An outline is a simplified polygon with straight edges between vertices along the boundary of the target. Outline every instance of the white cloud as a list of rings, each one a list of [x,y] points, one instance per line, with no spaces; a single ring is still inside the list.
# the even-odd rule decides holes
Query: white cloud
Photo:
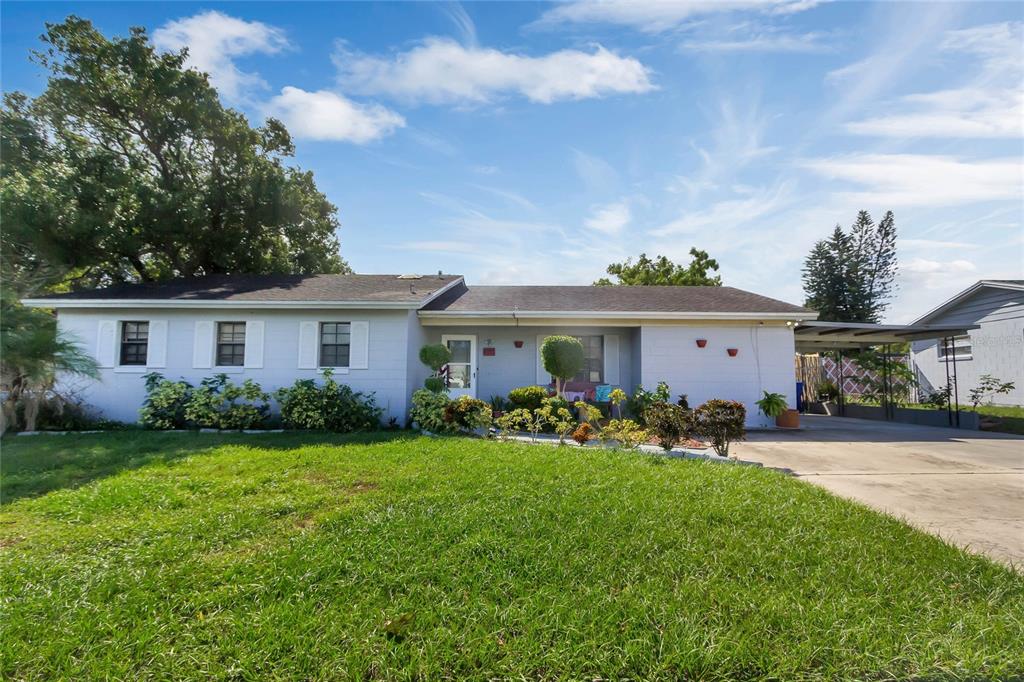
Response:
[[[1024,166],[1019,158],[1009,158],[968,161],[948,156],[903,154],[852,154],[803,162],[804,166],[826,177],[847,181],[866,188],[858,191],[840,193],[847,200],[866,205],[895,206],[947,206],[999,200],[1020,200],[1024,194]]]
[[[391,96],[408,102],[481,104],[509,95],[517,94],[539,103],[602,97],[620,93],[643,93],[654,89],[648,69],[635,58],[621,56],[598,45],[590,52],[568,49],[537,57],[508,53],[494,49],[461,45],[453,40],[434,37],[409,50],[390,57],[381,57],[352,52],[340,43],[333,57],[343,88],[355,92]]]
[[[289,47],[288,40],[281,29],[256,21],[249,22],[211,10],[190,17],[169,22],[153,32],[152,40],[158,49],[169,51],[188,48],[188,65],[209,74],[211,82],[228,101],[237,101],[244,98],[247,90],[253,88],[266,88],[266,84],[258,74],[243,72],[236,67],[233,59],[254,54],[275,54]]]
[[[716,235],[728,235],[732,229],[760,218],[764,218],[792,205],[792,184],[787,182],[772,188],[763,188],[744,198],[723,200],[712,204],[706,209],[684,213],[678,218],[653,230],[651,234],[657,236],[665,236],[697,233],[705,229],[712,229]]]
[[[944,51],[972,54],[979,60],[978,72],[971,82],[961,87],[900,97],[891,107],[893,113],[848,123],[845,129],[854,134],[904,138],[932,137],[953,138],[1024,138],[1024,93],[1020,88],[1024,70],[1024,23],[1001,23],[947,32],[939,47]]]
[[[627,202],[623,201],[602,206],[594,207],[590,216],[583,221],[587,228],[606,234],[617,234],[631,222],[632,217],[630,208]]]
[[[287,86],[265,106],[265,114],[281,119],[296,138],[315,140],[345,141],[361,144],[383,137],[404,126],[406,122],[402,116],[382,106],[374,104],[360,104],[336,93],[324,90],[309,92],[295,87]]]
[[[790,34],[771,31],[762,31],[741,37],[733,38],[690,40],[682,43],[681,47],[686,50],[701,52],[778,52],[811,53],[831,51],[832,47],[823,41],[825,36],[820,33]]]
[[[672,29],[690,20],[707,15],[738,11],[758,11],[770,14],[785,14],[799,12],[819,4],[818,0],[650,0],[645,2],[636,0],[578,0],[558,5],[545,13],[534,25],[542,27],[568,23],[602,23],[628,26],[642,31],[654,33]]]

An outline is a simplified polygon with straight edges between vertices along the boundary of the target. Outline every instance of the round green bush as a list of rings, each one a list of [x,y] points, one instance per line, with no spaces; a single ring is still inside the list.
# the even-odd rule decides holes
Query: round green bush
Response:
[[[585,364],[585,354],[583,346],[579,339],[571,336],[550,336],[545,339],[541,347],[541,355],[544,368],[551,375],[562,382],[569,380],[578,374],[583,368]]]
[[[538,409],[542,406],[543,402],[548,396],[548,392],[546,388],[539,386],[526,386],[513,389],[508,393],[508,401],[512,404],[514,408],[520,408],[532,411]]]
[[[451,353],[447,346],[443,344],[430,344],[422,347],[419,352],[419,358],[422,363],[436,372],[438,371],[451,360]]]
[[[425,379],[424,384],[425,388],[430,391],[436,393],[442,393],[446,391],[445,380],[441,377],[432,376]]]

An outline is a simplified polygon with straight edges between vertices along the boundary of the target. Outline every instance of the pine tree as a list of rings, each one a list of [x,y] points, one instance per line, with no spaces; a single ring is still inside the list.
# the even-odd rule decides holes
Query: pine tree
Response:
[[[879,322],[894,290],[897,268],[895,219],[890,210],[877,226],[867,211],[860,211],[848,234],[838,224],[829,239],[817,242],[804,262],[803,279],[807,306],[819,312],[819,320],[855,322]]]

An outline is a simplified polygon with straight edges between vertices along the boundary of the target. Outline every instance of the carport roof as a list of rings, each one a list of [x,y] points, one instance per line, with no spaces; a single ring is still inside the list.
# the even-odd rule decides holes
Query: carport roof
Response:
[[[978,329],[977,325],[962,326],[913,324],[909,325],[891,325],[826,321],[804,321],[797,324],[795,331],[796,351],[806,353],[828,350],[855,349],[878,345],[902,343],[910,341],[934,339],[965,335],[970,329]]]

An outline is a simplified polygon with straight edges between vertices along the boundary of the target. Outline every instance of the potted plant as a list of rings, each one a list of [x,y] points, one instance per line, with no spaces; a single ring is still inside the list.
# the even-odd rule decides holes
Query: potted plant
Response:
[[[817,400],[808,402],[808,411],[817,414],[823,414],[833,416],[838,413],[836,402],[839,392],[837,385],[831,380],[825,379],[818,383],[815,392]]]
[[[786,412],[787,408],[785,398],[782,394],[764,391],[762,398],[755,402],[761,413],[770,419],[775,419],[778,426],[778,418]]]

